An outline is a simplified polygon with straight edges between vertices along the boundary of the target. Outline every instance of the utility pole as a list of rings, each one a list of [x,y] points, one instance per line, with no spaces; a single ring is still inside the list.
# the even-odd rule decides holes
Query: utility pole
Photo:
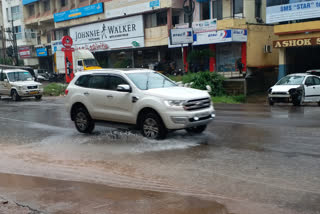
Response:
[[[12,30],[13,46],[13,52],[16,63],[15,62],[16,66],[19,66],[19,62],[18,53],[17,43],[16,34],[14,28],[14,21],[12,18],[11,22],[12,28],[11,32]]]

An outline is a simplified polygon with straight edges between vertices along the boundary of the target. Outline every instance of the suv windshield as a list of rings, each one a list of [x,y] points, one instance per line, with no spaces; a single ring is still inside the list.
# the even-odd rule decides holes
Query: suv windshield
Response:
[[[82,60],[84,61],[84,65],[87,67],[99,66],[99,65],[95,59],[84,59],[86,60]]]
[[[25,71],[21,71],[19,72],[11,72],[7,74],[8,77],[10,82],[21,81],[26,81],[30,80],[31,82],[32,78],[32,77],[30,73],[26,71],[24,72]]]
[[[303,76],[287,76],[283,78],[275,85],[298,85],[302,84],[303,81],[305,77]]]
[[[139,89],[144,90],[159,88],[176,87],[177,85],[169,79],[166,77],[156,72],[146,72],[142,73],[132,73],[126,74],[129,78]]]

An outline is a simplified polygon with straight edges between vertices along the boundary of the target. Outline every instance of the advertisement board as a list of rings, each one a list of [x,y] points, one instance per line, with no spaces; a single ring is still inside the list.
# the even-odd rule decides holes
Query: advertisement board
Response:
[[[179,28],[175,29],[171,29],[170,32],[170,44],[173,45],[180,45],[184,44],[193,43],[193,32],[192,28]]]
[[[30,47],[26,46],[22,47],[19,47],[18,49],[19,55],[21,59],[30,58],[31,56],[31,52]]]
[[[229,29],[227,30],[222,30],[210,32],[201,33],[197,33],[195,37],[194,36],[195,40],[193,44],[193,45],[197,45],[214,44],[218,43],[237,42],[246,42],[247,40],[247,30],[241,29]]]
[[[103,13],[103,3],[99,3],[95,4],[83,7],[70,10],[54,14],[54,22],[60,22],[78,18],[89,16],[101,13]]]
[[[22,1],[23,5],[25,5],[39,1],[40,0],[24,0]]]
[[[267,0],[266,19],[266,24],[296,20],[298,20],[316,18],[320,17],[320,0]]]
[[[197,22],[194,22],[193,21],[192,26],[194,33],[199,33],[215,31],[217,30],[217,19],[212,19],[210,20],[205,20]]]
[[[62,41],[60,40],[56,40],[51,42],[51,46],[52,54],[53,54],[57,51],[61,51],[61,50],[63,47]]]
[[[36,51],[38,57],[48,56],[47,49],[48,48],[37,48]]]
[[[86,49],[92,52],[109,50],[116,49],[122,49],[131,48],[144,47],[144,33],[143,18],[142,14],[137,16],[129,17],[120,19],[107,21],[80,26],[70,28],[70,36],[72,37],[74,46],[77,49]]]
[[[112,18],[121,16],[134,14],[141,13],[154,10],[155,9],[159,9],[160,7],[160,0],[154,0],[150,1],[147,1],[143,3],[137,3],[132,5],[124,6],[127,5],[129,1],[126,1],[126,3],[122,5],[120,0],[118,4],[122,6],[118,8],[108,8],[108,4],[106,7],[106,9],[105,14],[106,18]],[[132,0],[130,3],[133,2]]]

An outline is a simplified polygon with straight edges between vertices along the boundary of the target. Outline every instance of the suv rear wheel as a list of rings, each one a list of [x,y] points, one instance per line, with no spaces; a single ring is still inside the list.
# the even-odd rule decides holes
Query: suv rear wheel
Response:
[[[95,127],[95,123],[94,122],[91,118],[87,110],[83,107],[78,107],[75,112],[74,120],[76,128],[79,132],[84,133],[92,133]]]
[[[16,90],[12,90],[11,95],[13,101],[19,101],[20,99],[20,97]]]
[[[141,131],[143,136],[152,139],[163,139],[165,138],[167,134],[167,130],[163,123],[161,118],[155,113],[154,112],[150,112],[143,116],[141,122]]]
[[[35,96],[36,101],[37,100],[40,100],[42,97],[42,95],[39,95]]]

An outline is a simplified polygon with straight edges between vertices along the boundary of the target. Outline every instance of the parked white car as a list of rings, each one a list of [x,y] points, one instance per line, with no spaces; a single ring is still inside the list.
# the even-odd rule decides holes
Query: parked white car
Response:
[[[5,70],[1,70],[0,73],[0,96],[2,95],[11,96],[14,101],[18,101],[22,97],[34,97],[38,100],[42,98],[43,91],[42,84],[38,82],[35,82],[33,77],[32,76],[28,71],[19,69],[9,69]]]
[[[144,136],[153,139],[163,139],[169,130],[185,129],[189,132],[194,133],[200,133],[204,131],[207,125],[215,116],[215,112],[208,92],[194,89],[177,86],[174,82],[157,72],[145,69],[104,69],[94,71],[82,72],[78,72],[66,90],[66,107],[78,131],[84,133],[91,133],[95,125],[95,121],[104,121],[135,125],[139,128]]]
[[[316,102],[320,107],[320,77],[306,73],[300,73],[298,74],[291,74],[284,77],[280,80],[272,87],[268,90],[268,94],[269,105],[273,105],[278,102],[291,102],[297,106],[303,103],[312,102]]]

